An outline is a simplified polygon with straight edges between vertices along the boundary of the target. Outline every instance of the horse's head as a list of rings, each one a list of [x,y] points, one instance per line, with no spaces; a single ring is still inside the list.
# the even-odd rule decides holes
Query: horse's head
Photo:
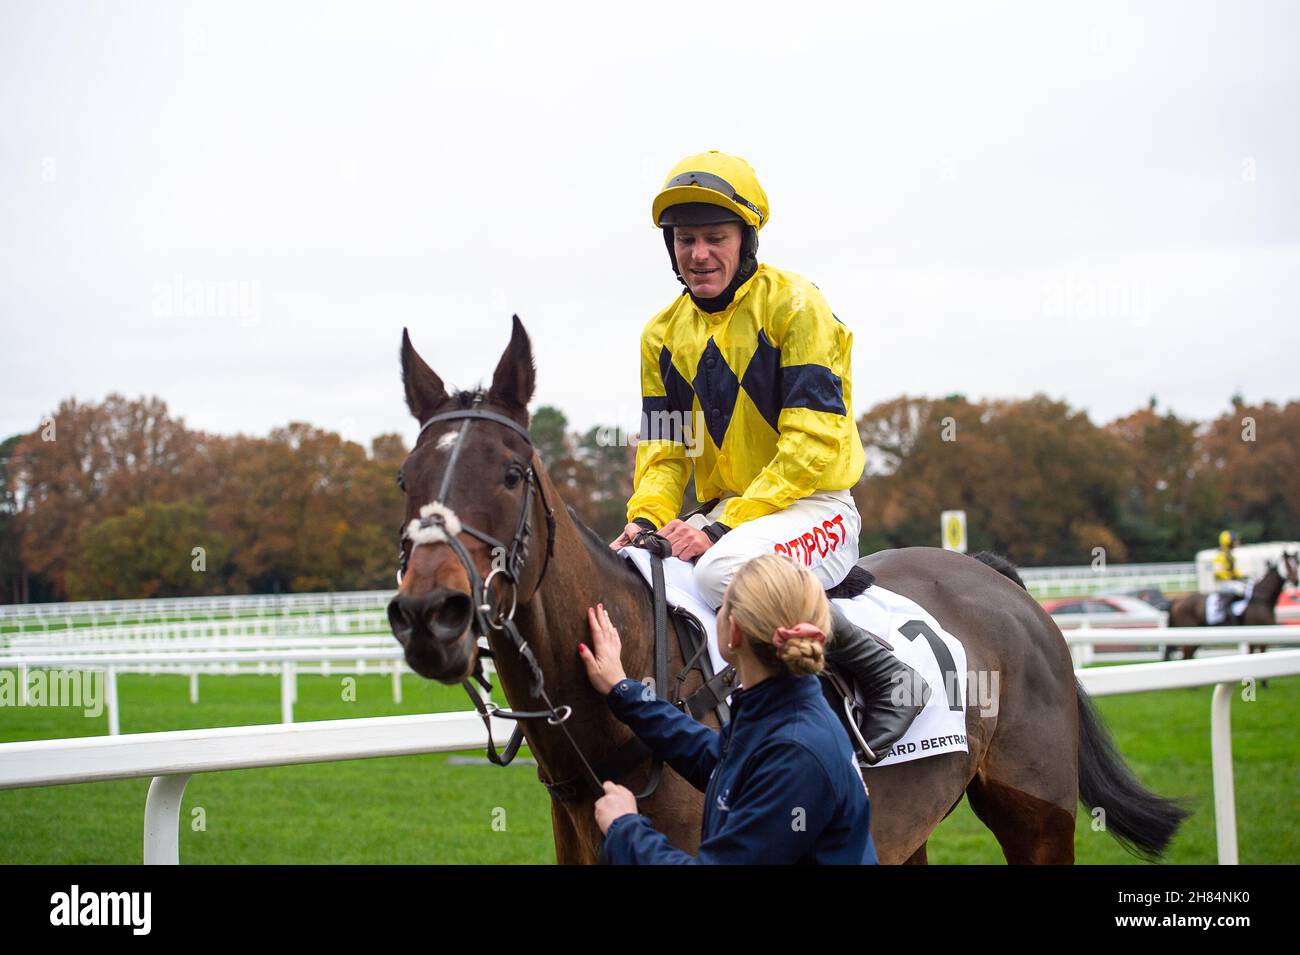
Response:
[[[530,343],[519,319],[514,317],[511,340],[499,362],[489,390],[448,394],[439,376],[419,357],[404,329],[401,356],[406,402],[422,429],[397,478],[407,497],[402,530],[398,593],[388,605],[388,620],[411,668],[422,676],[449,684],[462,681],[475,670],[478,636],[487,622],[498,620],[497,601],[508,614],[519,595],[530,595],[539,583],[548,549],[547,505],[540,491],[540,467],[527,434],[527,407],[535,385]],[[533,518],[537,507],[542,523]]]

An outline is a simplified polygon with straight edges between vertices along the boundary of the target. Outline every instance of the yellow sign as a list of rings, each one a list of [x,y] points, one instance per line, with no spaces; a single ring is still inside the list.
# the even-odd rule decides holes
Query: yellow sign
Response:
[[[967,549],[966,516],[964,510],[944,511],[941,515],[941,541],[944,549],[965,553]]]

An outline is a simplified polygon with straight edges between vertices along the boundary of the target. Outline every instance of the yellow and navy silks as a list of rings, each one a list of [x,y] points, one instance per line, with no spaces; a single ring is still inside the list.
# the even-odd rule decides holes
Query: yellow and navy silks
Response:
[[[835,317],[817,287],[799,275],[760,264],[754,275],[737,289],[731,304],[719,313],[703,312],[685,293],[646,324],[641,339],[642,428],[636,451],[633,494],[627,506],[627,521],[645,517],[661,528],[678,515],[693,462],[696,497],[701,501],[733,494],[718,521],[730,528],[781,510],[816,491],[849,489],[862,475],[866,456],[852,414],[850,357],[853,333]]]
[[[1231,549],[1221,549],[1214,555],[1213,564],[1214,579],[1220,581],[1227,581],[1243,579],[1243,576],[1236,566]]]

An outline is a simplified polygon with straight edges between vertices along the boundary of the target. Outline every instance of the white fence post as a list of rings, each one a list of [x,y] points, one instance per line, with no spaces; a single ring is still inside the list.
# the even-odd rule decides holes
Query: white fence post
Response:
[[[189,685],[190,703],[197,704],[199,700],[199,693],[198,672],[196,668],[191,668],[190,673]]]
[[[108,734],[112,736],[120,735],[120,720],[116,671],[113,667],[108,667],[105,672],[106,705],[108,724]]]
[[[1220,865],[1237,865],[1239,861],[1235,809],[1235,792],[1232,756],[1231,719],[1231,703],[1235,688],[1234,684],[1220,683],[1215,686],[1212,701],[1211,728],[1212,750],[1212,768],[1218,860]]]
[[[282,722],[288,724],[294,722],[293,708],[296,700],[296,681],[293,662],[285,660],[281,665],[281,700]]]
[[[394,660],[392,672],[392,695],[394,704],[402,704],[402,665],[400,660]]]
[[[179,865],[179,818],[184,791],[190,774],[156,776],[152,779],[147,793],[144,823],[144,865]]]

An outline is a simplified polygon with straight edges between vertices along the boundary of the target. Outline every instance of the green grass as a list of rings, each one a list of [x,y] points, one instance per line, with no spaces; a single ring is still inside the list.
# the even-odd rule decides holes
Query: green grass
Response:
[[[1194,813],[1182,825],[1163,861],[1167,864],[1216,864],[1217,857],[1210,755],[1210,686],[1100,698],[1094,700],[1126,762],[1147,788],[1163,796],[1186,797]],[[1270,679],[1267,687],[1256,686],[1254,702],[1233,699],[1232,734],[1239,857],[1242,864],[1294,864],[1300,861],[1300,748],[1294,729],[1300,721],[1300,678]],[[964,801],[936,830],[928,845],[930,863],[994,863],[1003,861],[994,839]],[[1110,835],[1093,829],[1091,816],[1081,804],[1076,817],[1075,862],[1082,864],[1126,864],[1138,862]]]
[[[554,860],[548,797],[531,766],[451,765],[443,754],[195,775],[188,785],[182,811],[181,858],[185,863],[550,863]],[[1209,746],[1209,687],[1104,698],[1096,701],[1127,761],[1144,784],[1163,795],[1188,796],[1195,811],[1173,842],[1167,864],[1216,862]],[[1300,860],[1300,747],[1294,733],[1300,721],[1300,678],[1286,678],[1258,688],[1255,702],[1233,701],[1233,739],[1240,855],[1244,863],[1294,863]],[[0,792],[0,863],[137,863],[141,861],[142,821],[147,779]],[[186,677],[120,675],[121,726],[125,733],[279,722],[278,681],[276,677],[228,676],[202,678],[200,703],[190,705]],[[301,721],[467,709],[464,692],[407,676],[401,706],[391,703],[389,676],[358,677],[356,703],[341,700],[341,677],[300,676],[296,718]],[[964,803],[931,836],[928,855],[932,863],[1001,863],[997,843]],[[0,708],[0,741],[104,734],[105,718],[87,719],[77,710],[46,708]],[[1110,835],[1092,831],[1088,814],[1080,807],[1075,850],[1079,863],[1135,863]],[[202,809],[206,830],[193,831],[194,809]]]
[[[180,856],[185,863],[547,863],[555,861],[548,801],[525,748],[511,767],[448,765],[448,754],[364,760],[193,775],[182,806]],[[0,792],[0,863],[137,863],[141,862],[143,808],[149,780],[139,779]],[[190,704],[187,677],[128,675],[118,676],[122,732],[129,733],[280,722],[278,677],[214,676],[200,678],[200,703]],[[462,688],[438,686],[408,674],[403,684],[403,704],[392,703],[390,676],[357,677],[355,703],[341,700],[342,677],[300,676],[295,719],[302,721],[466,710],[471,706]],[[106,734],[106,718],[87,719],[79,709],[0,708],[0,742]],[[202,809],[206,831],[194,831],[195,809]]]

